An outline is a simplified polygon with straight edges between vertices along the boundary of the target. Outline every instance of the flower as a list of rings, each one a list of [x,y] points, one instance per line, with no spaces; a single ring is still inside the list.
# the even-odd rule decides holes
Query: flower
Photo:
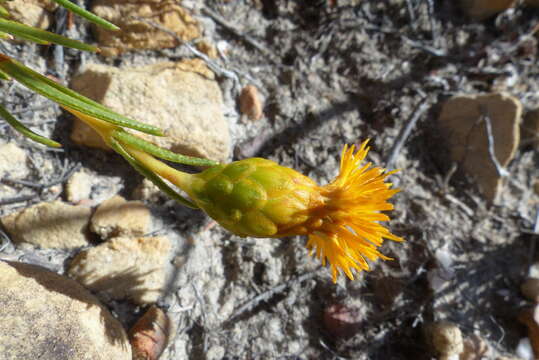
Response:
[[[226,164],[219,164],[197,174],[188,174],[172,168],[142,151],[126,146],[127,152],[148,169],[171,182],[187,193],[193,202],[223,227],[240,236],[275,238],[294,235],[308,235],[307,248],[320,259],[323,265],[329,264],[334,283],[342,270],[350,279],[354,279],[354,273],[370,269],[367,260],[390,259],[378,251],[384,240],[403,241],[401,237],[396,236],[379,222],[390,220],[382,211],[393,210],[393,205],[386,201],[400,190],[391,188],[392,184],[384,181],[395,171],[388,172],[369,163],[362,164],[369,150],[366,140],[355,152],[355,146],[345,146],[342,153],[339,174],[332,182],[324,186],[317,185],[315,181],[292,169],[263,158],[250,158]]]

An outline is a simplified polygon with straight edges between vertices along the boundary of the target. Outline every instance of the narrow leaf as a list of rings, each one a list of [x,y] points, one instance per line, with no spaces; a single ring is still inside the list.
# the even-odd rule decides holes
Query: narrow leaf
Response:
[[[0,69],[28,88],[52,100],[65,107],[70,108],[96,118],[116,125],[130,128],[153,135],[160,136],[164,135],[161,129],[153,126],[132,120],[122,115],[116,113],[100,104],[73,91],[55,82],[8,57],[0,54]]]
[[[0,104],[0,117],[4,118],[14,129],[23,135],[37,142],[47,146],[54,147],[60,147],[62,145],[52,140],[42,136],[34,132],[25,126],[15,118]]]
[[[120,30],[119,27],[96,15],[80,7],[68,0],[52,0],[67,9],[73,12],[93,23],[102,27],[109,30]]]
[[[218,162],[211,160],[178,154],[168,150],[159,147],[154,144],[132,134],[120,130],[112,132],[112,136],[121,142],[129,144],[150,154],[162,159],[187,165],[198,166],[214,166],[219,164]]]
[[[197,209],[199,207],[182,196],[176,191],[166,184],[162,179],[131,156],[121,145],[114,137],[111,141],[111,147],[122,156],[125,160],[129,162],[132,167],[136,170],[142,175],[147,178],[151,181],[161,190],[170,197],[175,200],[182,204],[191,208]]]
[[[5,18],[9,18],[10,16],[9,12],[5,7],[0,5],[0,16]]]
[[[13,21],[0,18],[0,31],[12,34],[13,35],[22,37],[24,36],[39,39],[42,41],[50,42],[69,47],[85,51],[97,52],[98,48],[94,46],[56,34],[29,26]]]

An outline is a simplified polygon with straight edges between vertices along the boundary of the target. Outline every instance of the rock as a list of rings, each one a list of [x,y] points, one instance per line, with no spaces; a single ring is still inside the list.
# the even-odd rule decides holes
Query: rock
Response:
[[[488,115],[491,123],[494,152],[500,165],[504,168],[512,160],[516,152],[520,139],[519,126],[522,110],[522,105],[516,98],[502,93],[481,95],[466,95],[456,96],[450,99],[444,104],[439,117],[440,132],[447,141],[448,149],[452,160],[459,162],[463,169],[476,179],[486,199],[490,202],[494,202],[501,186],[501,179],[489,153],[489,144],[487,134],[486,124],[482,117],[482,108]]]
[[[43,29],[47,29],[50,25],[53,19],[52,11],[53,11],[57,8],[57,4],[49,0],[15,0],[13,1],[9,1],[2,4],[9,12],[12,19],[20,22],[26,25]]]
[[[149,308],[146,312],[135,324],[129,331],[129,336],[133,350],[134,356],[134,360],[157,360],[167,346],[172,329],[172,325],[168,317],[164,311],[154,305]]]
[[[147,66],[121,69],[111,66],[91,64],[86,67],[83,72],[72,80],[71,87],[81,93],[124,115],[161,128],[166,132],[167,137],[157,137],[139,133],[140,136],[155,143],[160,146],[180,153],[223,161],[228,158],[230,143],[229,129],[222,112],[223,104],[221,91],[210,70],[199,60],[187,60],[176,63],[167,62]],[[99,136],[85,124],[76,120],[71,137],[77,143],[93,147],[108,148]]]
[[[79,284],[69,278],[63,277],[37,266],[21,263],[0,261],[0,334],[0,360],[30,359],[53,360],[69,359],[74,360],[107,360],[111,359],[122,360],[130,360],[132,356],[127,337],[121,325],[99,301]]]
[[[153,23],[174,33],[182,41],[190,41],[200,36],[200,30],[197,22],[190,16],[186,10],[177,4],[176,0],[98,0],[93,2],[92,11],[97,15],[111,22],[120,27],[122,31],[109,31],[97,26],[94,27],[97,39],[104,56],[116,56],[128,50],[141,49],[156,49],[176,47],[181,44],[175,37],[148,23]]]
[[[150,228],[151,218],[149,209],[140,201],[126,201],[122,196],[115,196],[100,204],[91,219],[90,230],[97,234],[103,239],[120,236],[142,236],[148,232]]]
[[[464,339],[463,346],[463,351],[460,353],[459,360],[477,360],[488,359],[493,357],[489,355],[489,347],[486,341],[480,337],[475,335],[473,335],[468,338]]]
[[[532,301],[536,303],[539,303],[539,278],[527,278],[521,285],[521,291],[522,293],[527,299]]]
[[[515,351],[517,356],[519,357],[518,360],[534,360],[535,358],[533,349],[529,338],[521,338],[517,346],[516,351]],[[496,360],[515,360],[515,358],[503,357]]]
[[[92,192],[93,183],[91,175],[84,171],[85,170],[81,170],[76,172],[67,180],[65,189],[66,195],[67,200],[72,203],[78,204],[85,201],[89,200]]]
[[[331,304],[324,311],[323,318],[323,322],[328,332],[335,338],[348,338],[353,336],[359,329],[359,316],[358,311],[342,304]]]
[[[146,237],[137,238],[117,237],[93,248],[82,251],[72,260],[68,271],[69,275],[105,299],[129,299],[138,304],[156,303],[165,285],[165,267],[171,246],[169,239],[165,237]]]
[[[449,358],[452,356],[458,355],[462,353],[464,349],[462,334],[458,326],[450,322],[444,321],[441,321],[432,323],[425,326],[425,332],[428,342],[436,353],[442,358]]]
[[[64,203],[60,201],[48,202],[40,203],[15,213],[2,217],[0,220],[10,235],[15,243],[29,243],[44,248],[73,249],[87,245],[86,233],[91,213],[91,209],[83,206],[75,206]]]
[[[247,85],[242,89],[239,100],[240,104],[240,113],[247,115],[249,119],[254,120],[259,120],[263,115],[263,105],[260,96],[256,87],[252,85]]]
[[[210,58],[214,59],[218,58],[218,55],[216,47],[209,40],[205,39],[202,40],[196,43],[196,49],[205,54]]]
[[[132,196],[133,198],[139,200],[147,202],[156,202],[165,195],[153,182],[145,178],[144,178],[141,184],[134,189]]]
[[[27,160],[26,154],[24,150],[13,143],[7,143],[0,145],[0,178],[7,177],[14,179],[17,178],[22,178],[28,175],[28,170],[25,165]]]
[[[477,20],[483,20],[488,18],[507,9],[515,3],[515,0],[460,0],[461,7],[466,14],[470,17]]]
[[[525,308],[519,313],[518,318],[519,322],[527,326],[528,330],[528,336],[536,358],[539,357],[539,305],[535,305],[534,307]]]
[[[522,145],[530,145],[534,147],[539,150],[539,108],[528,112],[525,116],[521,127]]]

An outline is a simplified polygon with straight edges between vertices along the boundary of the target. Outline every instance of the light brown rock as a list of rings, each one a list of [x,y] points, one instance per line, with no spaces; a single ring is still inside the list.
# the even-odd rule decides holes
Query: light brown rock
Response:
[[[150,202],[156,202],[165,195],[153,182],[145,178],[144,178],[140,185],[136,187],[131,196],[135,199]]]
[[[150,228],[151,219],[149,210],[141,201],[127,201],[122,197],[117,195],[105,201],[99,205],[91,219],[90,230],[97,234],[103,239],[120,236],[141,236],[147,233]]]
[[[25,151],[13,143],[6,143],[0,145],[0,178],[7,177],[14,179],[24,177],[28,175],[28,169],[26,166],[27,157]]]
[[[130,360],[132,355],[126,335],[121,325],[99,301],[79,284],[69,278],[63,277],[42,268],[28,264],[0,261],[0,334],[0,360],[38,359],[43,360]]]
[[[29,243],[44,248],[72,249],[87,245],[86,233],[91,213],[91,209],[83,206],[75,206],[64,203],[60,201],[48,202],[40,203],[15,213],[5,216],[0,219],[2,223],[10,235],[15,243]]]
[[[80,252],[71,263],[69,269],[69,275],[87,287],[105,298],[122,299],[128,299],[138,304],[156,303],[165,285],[165,268],[171,247],[170,240],[165,237],[155,237],[137,238],[117,237],[93,248]]]
[[[471,336],[465,339],[463,343],[464,347],[462,351],[459,356],[459,360],[479,360],[491,358],[489,351],[490,349],[488,344],[485,340],[480,337],[475,335],[471,335]]]
[[[502,93],[495,94],[455,96],[447,101],[443,106],[439,119],[440,134],[446,139],[451,159],[459,163],[462,168],[477,181],[485,198],[490,202],[494,202],[501,186],[501,178],[490,155],[486,124],[482,114],[482,108],[490,119],[494,149],[497,160],[502,167],[506,167],[515,155],[520,139],[519,124],[522,112],[522,105],[516,98]]]
[[[461,7],[466,14],[470,17],[477,20],[483,20],[488,18],[507,9],[515,3],[515,0],[460,0]]]
[[[78,203],[82,202],[87,201],[90,197],[92,190],[93,183],[91,175],[84,171],[85,170],[81,170],[76,172],[67,180],[65,189],[66,193],[66,197],[69,202],[74,203]]]
[[[196,49],[205,54],[210,58],[215,59],[218,57],[216,46],[206,39],[204,39],[196,43]]]
[[[249,119],[254,120],[258,120],[262,118],[263,114],[263,106],[261,98],[259,93],[256,87],[252,85],[247,85],[242,89],[239,100],[240,104],[240,113],[247,115]]]
[[[521,128],[522,144],[526,146],[531,145],[538,149],[539,149],[539,108],[531,111],[527,112],[524,118]]]
[[[170,320],[165,312],[157,306],[153,305],[146,312],[135,324],[129,331],[129,335],[135,359],[152,360],[158,360],[161,354],[166,347],[172,331],[172,325]]]
[[[53,19],[53,15],[52,12],[57,8],[57,4],[49,0],[16,0],[4,2],[2,5],[10,12],[11,19],[33,27],[37,27],[41,29],[47,29],[50,25]]]
[[[230,143],[229,129],[222,112],[223,104],[221,91],[210,70],[199,60],[187,60],[176,63],[167,62],[148,66],[120,69],[111,66],[92,64],[86,67],[81,74],[73,79],[71,87],[77,91],[128,117],[159,127],[166,132],[167,137],[156,137],[139,133],[140,136],[170,150],[188,155],[203,157],[223,161],[228,158]],[[93,130],[77,119],[71,137],[77,143],[88,146],[106,148],[105,144]]]
[[[461,331],[457,325],[453,323],[445,321],[439,321],[434,323],[430,324],[425,327],[425,332],[428,340],[436,354],[446,358],[455,355],[462,353],[464,348],[462,335]]]
[[[146,20],[171,31],[182,41],[190,41],[200,36],[200,29],[196,20],[191,17],[185,9],[178,5],[178,1],[170,0],[98,0],[93,2],[93,12],[120,27],[121,31],[109,31],[97,26],[94,28],[103,55],[110,56],[116,56],[126,51],[136,49],[157,49],[174,47],[179,45],[179,41],[174,37],[142,20]]]

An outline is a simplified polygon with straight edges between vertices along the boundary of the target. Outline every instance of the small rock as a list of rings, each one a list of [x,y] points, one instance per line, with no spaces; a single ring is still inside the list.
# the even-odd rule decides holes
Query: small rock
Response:
[[[242,90],[239,101],[240,103],[240,113],[247,115],[249,119],[254,120],[259,120],[263,115],[263,106],[261,101],[260,96],[256,87],[252,85],[246,85]]]
[[[90,208],[82,206],[74,206],[58,201],[50,202],[40,203],[12,214],[2,217],[0,220],[10,235],[15,243],[29,243],[44,248],[72,249],[81,247],[88,244],[86,237],[87,228],[89,223],[91,212]]]
[[[447,140],[448,149],[452,160],[459,162],[465,171],[476,179],[486,199],[490,202],[494,202],[501,186],[501,178],[489,153],[489,144],[485,122],[482,118],[482,108],[489,117],[491,123],[494,152],[500,165],[504,168],[514,158],[520,139],[519,126],[522,110],[522,106],[518,99],[502,93],[494,93],[483,95],[468,95],[456,96],[450,99],[444,104],[439,117],[440,132]]]
[[[18,21],[26,25],[43,29],[48,29],[53,19],[53,16],[52,12],[57,8],[57,4],[49,0],[15,0],[13,1],[9,1],[2,4],[9,12],[13,20]]]
[[[164,130],[167,136],[159,137],[138,133],[141,137],[162,147],[179,153],[222,161],[228,159],[230,140],[228,124],[223,116],[223,106],[222,93],[211,72],[201,60],[183,60],[177,63],[166,62],[147,66],[120,69],[111,66],[91,64],[86,67],[83,72],[72,80],[71,87],[75,90],[126,116],[158,127]],[[108,148],[94,130],[77,119],[70,137],[77,143],[92,147]]]
[[[530,145],[534,147],[539,150],[539,108],[528,112],[525,116],[521,127],[522,145]]]
[[[209,40],[205,39],[202,40],[196,43],[196,49],[205,54],[210,58],[214,59],[218,58],[218,55],[216,47]]]
[[[76,172],[67,180],[65,189],[66,193],[66,197],[68,201],[75,204],[79,204],[86,201],[90,199],[93,183],[91,175],[84,171],[85,170],[81,170]]]
[[[105,201],[99,205],[91,219],[90,230],[97,234],[103,239],[120,236],[142,236],[148,232],[150,228],[151,217],[149,209],[140,201],[127,201],[122,197],[117,195]]]
[[[526,308],[521,311],[518,316],[519,323],[520,322],[528,327],[528,336],[536,358],[539,357],[539,305],[530,308]]]
[[[436,354],[440,355],[441,357],[448,358],[452,356],[461,354],[463,352],[464,348],[463,340],[461,331],[458,326],[450,322],[444,321],[439,321],[425,326],[425,333],[428,341],[431,345]]]
[[[483,20],[488,18],[507,9],[515,3],[515,0],[460,0],[461,7],[466,14],[470,17],[477,20]]]
[[[143,1],[139,0],[98,0],[93,2],[92,11],[97,15],[111,22],[120,27],[121,31],[110,31],[98,26],[94,27],[97,39],[102,50],[101,54],[107,56],[116,56],[126,51],[137,49],[156,49],[176,47],[181,43],[173,36],[150,24],[154,23],[173,32],[182,41],[190,41],[200,36],[200,30],[198,24],[188,13],[185,9],[178,5],[176,0]]]
[[[536,303],[539,303],[539,278],[528,278],[522,283],[521,287],[521,291],[522,293],[527,299],[532,301]]]
[[[131,196],[135,199],[147,202],[156,202],[163,197],[163,194],[159,188],[152,182],[148,179],[144,178],[141,184],[135,188]]]
[[[488,353],[489,351],[489,347],[485,340],[478,336],[473,335],[463,341],[463,351],[460,353],[459,360],[479,360],[491,358]]]
[[[165,267],[171,247],[170,240],[165,237],[155,237],[135,238],[117,237],[93,248],[81,252],[74,258],[69,267],[68,274],[88,288],[99,293],[103,298],[124,299],[129,299],[138,304],[147,304],[156,302],[165,286]]]
[[[7,143],[0,145],[0,179],[6,176],[13,179],[22,178],[28,175],[28,170],[25,165],[27,160],[26,154],[24,150],[13,143]]]
[[[157,360],[166,347],[168,343],[172,325],[168,317],[164,311],[155,305],[149,308],[146,312],[135,324],[129,331],[129,336],[133,350],[134,356],[134,360]]]
[[[21,263],[0,261],[0,334],[0,360],[27,359],[56,360],[62,359],[79,360],[91,359],[96,360],[130,360],[132,356],[127,337],[121,325],[99,301],[78,283],[70,279],[56,274],[37,266]]]
[[[359,329],[359,316],[358,311],[342,304],[332,304],[324,309],[323,321],[326,328],[331,335],[336,338],[348,338],[353,336]]]

